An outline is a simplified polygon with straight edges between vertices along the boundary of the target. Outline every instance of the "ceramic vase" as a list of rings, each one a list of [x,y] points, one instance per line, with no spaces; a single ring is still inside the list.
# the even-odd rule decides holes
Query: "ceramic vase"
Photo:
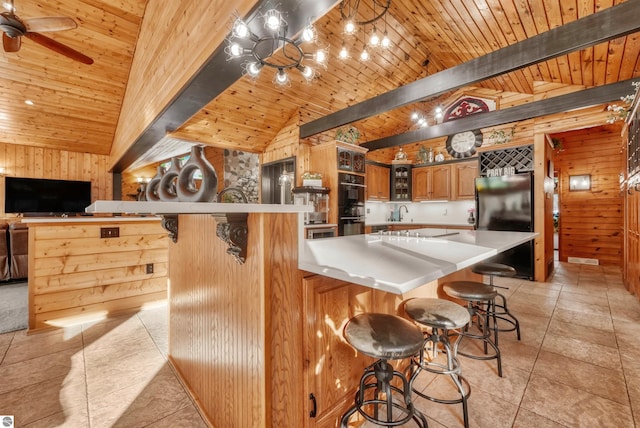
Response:
[[[171,161],[170,167],[164,174],[157,188],[157,193],[161,201],[168,202],[177,202],[178,198],[176,190],[176,185],[179,174],[181,170],[179,157],[173,157]]]
[[[177,193],[179,202],[211,202],[216,198],[218,182],[218,178],[215,169],[204,156],[203,147],[199,146],[193,146],[191,150],[190,158],[182,167],[179,174],[177,184]],[[199,188],[195,186],[194,175],[198,170],[201,171],[202,179]]]
[[[475,223],[475,218],[473,212],[469,213],[469,218],[468,216],[467,222],[472,225],[476,224]]]
[[[159,201],[160,199],[157,193],[157,189],[162,178],[164,172],[162,167],[158,165],[156,175],[151,179],[149,183],[147,183],[145,191],[146,199],[148,201]]]

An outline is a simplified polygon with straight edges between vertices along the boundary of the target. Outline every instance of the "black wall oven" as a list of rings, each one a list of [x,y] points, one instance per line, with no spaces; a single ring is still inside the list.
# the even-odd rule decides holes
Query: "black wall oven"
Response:
[[[365,191],[364,176],[345,173],[339,173],[338,198],[338,235],[340,236],[360,234],[364,233],[365,217]]]

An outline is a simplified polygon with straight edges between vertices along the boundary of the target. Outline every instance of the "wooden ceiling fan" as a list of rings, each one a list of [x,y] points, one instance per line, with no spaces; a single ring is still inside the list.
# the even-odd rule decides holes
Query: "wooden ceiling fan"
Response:
[[[6,2],[8,11],[0,13],[0,28],[2,31],[3,47],[5,52],[18,52],[21,46],[21,37],[24,36],[45,47],[74,60],[89,65],[93,63],[93,59],[63,44],[41,34],[41,32],[52,32],[73,29],[77,28],[77,24],[72,18],[66,17],[42,17],[26,19],[22,20],[16,15],[13,0]]]

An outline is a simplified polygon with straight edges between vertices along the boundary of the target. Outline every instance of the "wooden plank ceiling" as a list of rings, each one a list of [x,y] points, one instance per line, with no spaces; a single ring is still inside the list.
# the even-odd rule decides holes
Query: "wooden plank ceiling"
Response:
[[[0,57],[0,142],[99,154],[109,154],[127,81],[139,28],[147,0],[77,0],[47,1],[15,0],[16,15],[22,19],[50,16],[65,16],[74,19],[78,25],[76,29],[43,33],[48,37],[66,45],[92,58],[95,63],[87,65],[72,60],[23,37],[21,49],[15,53],[1,52]],[[25,105],[24,100],[32,100],[33,106]]]
[[[364,63],[357,59],[365,36],[343,37],[339,8],[335,8],[315,22],[320,32],[319,45],[329,47],[329,63],[316,82],[308,85],[292,72],[292,85],[282,90],[272,83],[273,70],[265,69],[258,80],[241,78],[173,133],[171,138],[261,153],[290,118],[298,114],[300,123],[306,123],[439,71],[446,69],[620,3],[616,0],[392,0],[385,25],[393,46],[387,50],[370,50],[372,59]],[[0,141],[4,142],[103,154],[110,152],[138,32],[146,1],[68,0],[47,1],[16,0],[17,14],[23,18],[42,16],[70,16],[79,24],[77,29],[46,34],[93,58],[96,62],[89,66],[72,61],[25,39],[19,53],[3,53],[0,57],[1,88],[0,103]],[[503,92],[531,94],[536,80],[572,85],[598,86],[640,76],[640,36],[636,33],[482,82],[477,90],[486,96]],[[412,128],[409,116],[414,107],[427,112],[452,94],[445,94],[438,99],[407,106],[357,122],[365,142],[404,132]],[[345,61],[336,58],[344,40],[351,51],[351,58]],[[334,130],[312,138],[316,141],[332,138]],[[34,107],[23,104],[26,98],[34,100]],[[159,143],[157,151],[166,154]]]

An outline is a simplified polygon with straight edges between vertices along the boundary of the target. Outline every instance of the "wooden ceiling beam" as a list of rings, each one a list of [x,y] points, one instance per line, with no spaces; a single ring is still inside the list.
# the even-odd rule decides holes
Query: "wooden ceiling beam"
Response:
[[[568,111],[618,100],[622,97],[634,92],[635,88],[631,83],[639,79],[631,79],[624,81],[605,85],[529,103],[505,109],[481,113],[436,125],[423,128],[397,135],[383,138],[361,144],[364,147],[373,150],[419,142],[466,131],[490,127]]]
[[[305,138],[415,102],[435,97],[450,90],[459,88],[533,65],[614,39],[640,31],[640,1],[627,1],[514,44],[421,79],[303,125],[300,129],[300,137]]]

